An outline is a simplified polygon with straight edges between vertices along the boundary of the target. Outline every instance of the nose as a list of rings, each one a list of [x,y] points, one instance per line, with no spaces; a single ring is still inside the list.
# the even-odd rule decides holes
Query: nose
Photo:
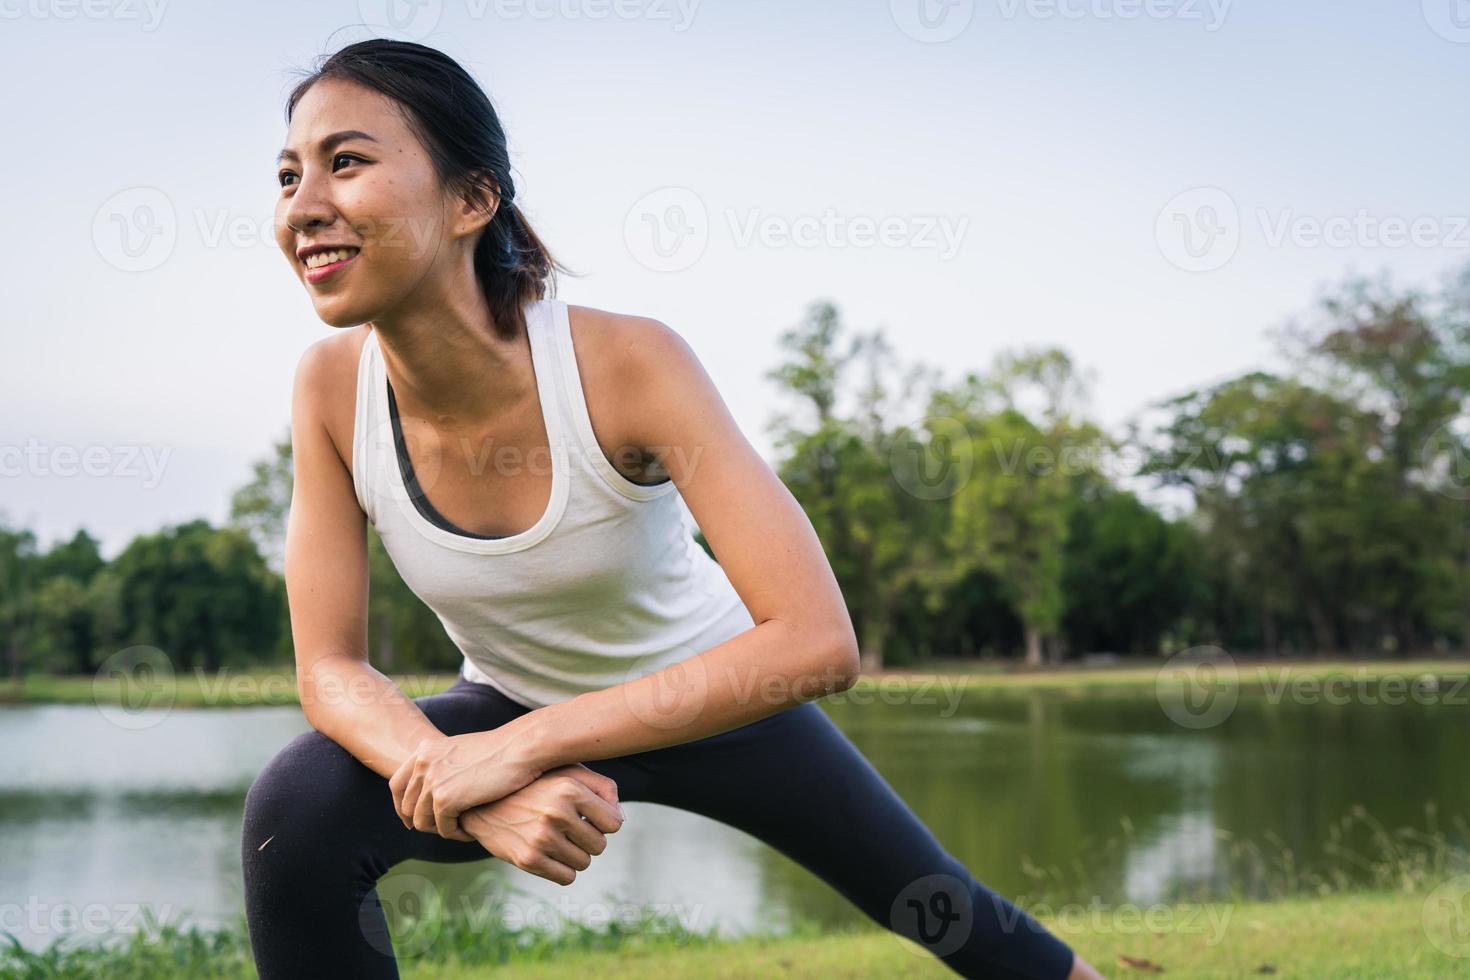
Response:
[[[308,175],[301,179],[292,195],[284,215],[284,219],[288,227],[298,233],[304,233],[330,226],[336,218],[336,210],[324,192],[322,182]]]

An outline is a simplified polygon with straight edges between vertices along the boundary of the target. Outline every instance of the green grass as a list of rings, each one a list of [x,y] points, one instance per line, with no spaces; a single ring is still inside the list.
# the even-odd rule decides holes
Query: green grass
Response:
[[[1044,689],[1118,689],[1155,688],[1166,660],[1150,664],[1130,663],[1118,666],[988,670],[981,668],[967,671],[960,666],[943,670],[894,670],[862,680],[875,685],[913,685],[944,680],[967,691]],[[1451,681],[1470,678],[1470,658],[1392,660],[1270,661],[1239,660],[1233,673],[1222,673],[1222,679],[1233,679],[1241,691],[1263,691],[1281,682],[1346,681],[1378,682],[1387,679],[1431,677]],[[1470,699],[1470,685],[1465,693]]]
[[[1157,965],[1168,975],[1206,980],[1266,975],[1317,980],[1422,980],[1470,976],[1470,944],[1451,928],[1456,904],[1464,927],[1464,892],[1451,896],[1398,893],[1343,893],[1266,902],[1229,902],[1113,908],[1102,906],[1029,906],[1039,918],[1109,977],[1150,976],[1154,971],[1125,964],[1120,956]],[[583,927],[529,940],[491,928],[468,929],[430,914],[425,921],[395,931],[405,978],[524,980],[585,976],[614,980],[648,977],[721,978],[808,977],[812,978],[947,977],[953,974],[916,945],[870,925],[815,935],[809,925],[793,936],[726,940],[674,931],[608,933]],[[101,947],[56,947],[43,953],[0,952],[0,975],[26,980],[67,977],[142,980],[167,977],[253,977],[246,940],[239,928],[213,931],[167,927]]]
[[[17,682],[0,682],[0,703],[122,704],[130,706],[225,707],[298,704],[293,668],[248,668],[228,668],[214,672],[177,670],[172,677],[155,678],[151,683],[126,685],[120,677],[28,675]],[[863,674],[853,690],[828,696],[834,702],[871,696],[958,690],[966,694],[1036,690],[1065,691],[1098,695],[1152,691],[1159,683],[1165,662],[1134,662],[1116,666],[1084,668],[1071,666],[1030,670],[970,662],[945,662],[937,669],[898,669]],[[1282,684],[1309,685],[1327,682],[1338,685],[1371,684],[1393,679],[1418,682],[1431,676],[1440,682],[1439,693],[1470,699],[1470,658],[1337,661],[1241,661],[1220,679],[1233,680],[1242,695],[1279,690]],[[438,693],[454,683],[454,673],[392,674],[398,686],[412,697]],[[1408,689],[1401,696],[1413,697]]]
[[[1083,905],[1057,919],[1042,920],[1106,976],[1151,976],[1153,971],[1125,965],[1120,955],[1162,966],[1165,975],[1208,980],[1266,975],[1317,980],[1363,980],[1452,978],[1470,975],[1470,947],[1464,959],[1443,952],[1430,942],[1421,923],[1421,900],[1403,895],[1340,895],[1328,898],[1240,904],[1212,903],[1207,907],[1223,927],[1218,932],[1196,906],[1147,909],[1164,928],[1151,929],[1119,913],[1091,916]],[[513,964],[492,972],[495,979],[524,980],[593,975],[602,980],[629,980],[650,976],[689,978],[838,977],[951,977],[955,975],[913,943],[874,928],[810,938],[783,940],[747,940],[727,945],[684,950],[568,956],[550,964]],[[453,980],[490,977],[490,970],[448,963],[406,970],[407,977]]]

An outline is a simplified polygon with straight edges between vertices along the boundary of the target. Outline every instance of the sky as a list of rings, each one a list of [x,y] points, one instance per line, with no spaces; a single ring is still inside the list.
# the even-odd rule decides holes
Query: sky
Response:
[[[0,0],[0,78],[6,98],[4,285],[0,348],[0,514],[51,542],[86,527],[112,556],[134,535],[197,517],[223,522],[231,493],[288,430],[291,379],[302,349],[328,333],[272,238],[276,154],[284,140],[283,100],[298,71],[341,45],[375,35],[419,40],[453,54],[485,85],[506,126],[520,205],[555,255],[581,274],[560,283],[566,302],[659,318],[689,340],[749,439],[773,461],[767,422],[783,404],[765,374],[781,360],[778,338],[818,298],[833,301],[852,330],[882,328],[902,361],[927,364],[952,381],[1008,350],[1060,346],[1093,380],[1090,415],[1114,432],[1157,400],[1279,362],[1270,333],[1349,275],[1389,275],[1398,286],[1430,289],[1469,260],[1470,3],[1460,0],[823,0],[347,0],[229,3],[194,0]]]

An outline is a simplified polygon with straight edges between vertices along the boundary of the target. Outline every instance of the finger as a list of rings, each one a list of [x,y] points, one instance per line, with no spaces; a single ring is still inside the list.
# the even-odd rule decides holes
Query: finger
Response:
[[[610,803],[601,797],[590,793],[579,796],[573,803],[578,814],[587,818],[586,822],[591,824],[602,833],[613,833],[620,829],[624,821],[615,804]]]
[[[592,855],[578,846],[563,835],[558,834],[552,841],[538,848],[543,855],[559,863],[575,870],[584,870],[591,865]]]
[[[400,819],[408,829],[413,829],[413,815],[422,792],[422,778],[419,774],[415,773],[408,778],[398,810]]]
[[[580,764],[568,767],[565,771],[565,775],[577,780],[604,800],[615,805],[619,803],[616,782],[610,778],[596,772]]]
[[[423,832],[436,833],[436,828],[434,817],[434,802],[431,790],[426,789],[420,792],[413,811],[413,827]]]
[[[388,781],[394,808],[399,814],[401,821],[403,818],[403,810],[404,796],[408,789],[413,773],[412,759],[411,758],[398,767]]]
[[[442,804],[435,807],[433,814],[436,832],[442,837],[457,839],[457,835],[461,833],[458,819],[460,811],[447,804]]]
[[[576,872],[573,868],[543,855],[522,866],[522,870],[562,885],[570,885],[576,877]]]
[[[592,856],[600,855],[606,850],[607,838],[591,821],[579,817],[565,832],[567,837],[576,847]]]
[[[406,785],[409,772],[407,763],[400,765],[389,778],[388,785],[396,810],[401,799],[402,793]]]

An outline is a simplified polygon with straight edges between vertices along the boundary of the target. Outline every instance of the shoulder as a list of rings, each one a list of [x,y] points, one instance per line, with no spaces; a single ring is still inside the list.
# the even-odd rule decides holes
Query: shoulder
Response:
[[[606,423],[606,445],[636,445],[649,450],[683,438],[713,439],[718,428],[734,434],[735,424],[711,377],[683,335],[659,319],[571,306],[567,308],[589,413],[596,423],[600,416]]]
[[[709,378],[689,342],[670,325],[649,317],[569,305],[566,312],[572,328],[572,343],[585,392],[616,398],[627,406],[658,409],[667,405],[667,397],[691,386],[709,386]]]
[[[714,396],[714,387],[691,346],[677,330],[654,318],[568,305],[568,313],[579,372],[593,421],[601,420],[610,444],[639,444],[671,407]]]
[[[617,313],[568,304],[568,313],[572,329],[574,345],[579,356],[586,356],[589,367],[626,373],[648,369],[670,359],[695,359],[693,351],[681,335],[662,321],[649,317]]]
[[[350,465],[352,433],[355,415],[358,367],[363,346],[371,329],[367,324],[339,331],[308,344],[299,358],[293,381],[292,409],[293,425],[318,425],[326,430],[344,463]]]
[[[692,347],[678,331],[659,320],[649,317],[615,313],[584,307],[568,306],[578,367],[584,378],[584,387],[613,388],[624,397],[642,403],[663,401],[663,396],[689,386],[709,386],[709,379]]]

